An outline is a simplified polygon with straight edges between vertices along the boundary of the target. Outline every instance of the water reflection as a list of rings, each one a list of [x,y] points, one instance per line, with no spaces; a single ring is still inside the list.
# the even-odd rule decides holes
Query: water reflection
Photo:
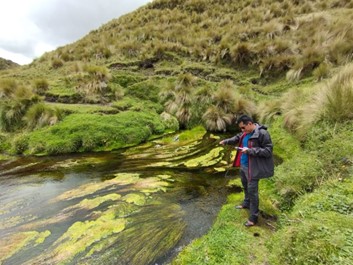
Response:
[[[227,163],[222,157],[226,157],[218,145],[219,139],[206,134],[202,139],[191,141],[168,142],[163,139],[117,152],[39,158],[27,157],[0,164],[1,168],[0,175],[0,264],[9,264],[162,264],[170,260],[182,246],[205,233],[211,224],[226,196],[227,191],[225,187],[227,179],[223,177]]]

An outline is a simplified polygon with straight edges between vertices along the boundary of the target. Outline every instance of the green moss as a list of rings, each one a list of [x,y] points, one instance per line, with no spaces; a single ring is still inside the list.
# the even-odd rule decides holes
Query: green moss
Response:
[[[153,134],[159,134],[163,133],[165,128],[159,116],[155,113],[124,112],[114,115],[80,114],[73,114],[68,116],[60,123],[53,126],[32,132],[29,136],[29,148],[26,152],[33,153],[43,153],[54,154],[76,152],[82,151],[105,150],[111,150],[120,147],[137,144],[145,141]]]
[[[206,132],[205,128],[201,126],[198,126],[190,130],[182,131],[179,135],[179,140],[182,141],[189,141],[194,140],[201,139]]]
[[[298,139],[297,139],[284,128],[283,123],[283,119],[282,117],[278,117],[278,118],[274,120],[269,128],[269,131],[271,135],[272,140],[274,144],[274,154],[284,160],[289,159],[294,156],[300,155],[299,154],[301,150],[301,145]]]
[[[110,106],[103,105],[83,104],[54,103],[52,103],[46,102],[46,105],[57,108],[65,112],[66,113],[117,113],[118,111],[114,108]]]

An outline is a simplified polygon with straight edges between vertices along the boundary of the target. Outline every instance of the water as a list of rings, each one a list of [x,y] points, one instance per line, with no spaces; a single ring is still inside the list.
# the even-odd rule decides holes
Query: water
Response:
[[[116,152],[47,157],[27,157],[0,163],[0,264],[6,265],[25,264],[144,264],[167,264],[186,245],[193,239],[201,236],[209,229],[228,193],[226,186],[228,179],[224,178],[224,171],[227,164],[223,148],[218,146],[219,139],[206,134],[202,139],[193,141],[175,142],[160,140]]]

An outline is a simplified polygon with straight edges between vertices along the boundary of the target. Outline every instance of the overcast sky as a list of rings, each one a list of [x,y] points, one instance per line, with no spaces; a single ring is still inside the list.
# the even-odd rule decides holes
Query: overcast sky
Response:
[[[11,60],[20,64],[28,64],[34,59],[40,57],[44,52],[53,50],[60,46],[74,42],[90,32],[113,19],[130,12],[152,0],[0,0],[0,57]]]

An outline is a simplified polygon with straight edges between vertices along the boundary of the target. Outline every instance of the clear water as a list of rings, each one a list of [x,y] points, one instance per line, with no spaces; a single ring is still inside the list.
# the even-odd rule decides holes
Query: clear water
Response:
[[[218,139],[205,135],[201,140],[187,142],[169,142],[157,141],[115,152],[48,157],[27,157],[0,163],[0,265],[28,264],[166,264],[186,245],[193,239],[201,236],[209,229],[228,193],[226,186],[228,179],[224,177],[224,169],[227,165],[225,150],[219,150]]]

